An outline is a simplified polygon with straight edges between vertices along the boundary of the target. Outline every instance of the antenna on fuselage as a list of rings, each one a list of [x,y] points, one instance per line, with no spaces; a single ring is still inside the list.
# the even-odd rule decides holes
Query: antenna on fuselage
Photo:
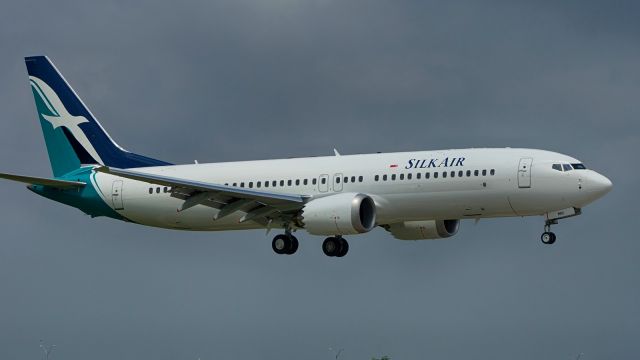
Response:
[[[341,155],[336,148],[333,149],[335,156],[341,156]]]

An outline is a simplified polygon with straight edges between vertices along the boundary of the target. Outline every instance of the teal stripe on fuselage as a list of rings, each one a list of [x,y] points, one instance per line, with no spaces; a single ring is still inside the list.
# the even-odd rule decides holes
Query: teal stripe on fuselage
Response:
[[[130,221],[122,216],[105,203],[103,199],[98,193],[101,189],[96,189],[92,183],[91,178],[94,174],[91,167],[83,167],[58,178],[62,180],[80,181],[86,183],[85,187],[64,190],[56,188],[38,185],[30,185],[29,189],[42,196],[50,199],[79,209],[85,213],[93,217],[105,216],[120,220]]]

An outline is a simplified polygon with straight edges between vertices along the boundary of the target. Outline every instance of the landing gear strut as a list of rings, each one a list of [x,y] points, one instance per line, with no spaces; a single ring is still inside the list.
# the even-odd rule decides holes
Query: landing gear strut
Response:
[[[297,238],[289,233],[285,234],[281,234],[277,235],[273,238],[272,244],[272,248],[275,253],[280,254],[292,255],[297,251],[299,244]]]
[[[545,223],[544,230],[545,230],[541,236],[541,240],[544,244],[548,244],[549,245],[555,243],[556,239],[556,237],[555,233],[551,232],[550,229],[552,224],[558,224],[557,220],[546,220]]]
[[[336,236],[334,237],[329,237],[325,239],[322,245],[322,249],[325,255],[332,257],[342,257],[346,255],[349,249],[349,244],[345,239],[340,236]]]

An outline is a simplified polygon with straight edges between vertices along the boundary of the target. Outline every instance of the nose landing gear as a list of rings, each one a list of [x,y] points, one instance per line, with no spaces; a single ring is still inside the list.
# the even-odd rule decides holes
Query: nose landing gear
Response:
[[[546,220],[545,222],[544,231],[541,236],[541,240],[544,244],[548,244],[549,245],[555,243],[556,239],[556,234],[552,232],[551,233],[550,228],[552,224],[558,224],[557,220]]]
[[[558,224],[558,220],[564,219],[580,215],[582,213],[580,208],[571,207],[565,209],[549,212],[545,214],[545,220],[544,231],[541,236],[541,241],[545,244],[549,245],[555,243],[556,239],[556,235],[550,231],[551,225]]]

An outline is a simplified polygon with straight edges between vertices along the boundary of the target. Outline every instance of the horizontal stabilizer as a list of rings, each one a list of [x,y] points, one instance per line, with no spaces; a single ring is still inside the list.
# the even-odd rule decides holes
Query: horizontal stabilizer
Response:
[[[69,188],[75,188],[82,187],[87,184],[83,182],[71,181],[55,179],[35,177],[18,175],[2,173],[0,173],[0,178],[34,185],[40,185],[64,189]]]

